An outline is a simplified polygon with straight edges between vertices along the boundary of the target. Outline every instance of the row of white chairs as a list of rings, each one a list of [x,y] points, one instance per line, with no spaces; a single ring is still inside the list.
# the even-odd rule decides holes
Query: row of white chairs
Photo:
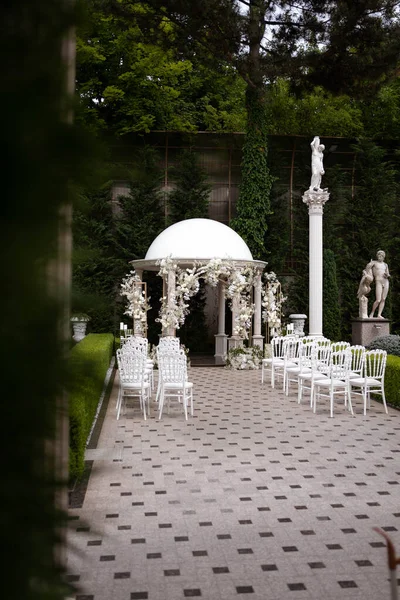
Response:
[[[117,361],[119,372],[119,390],[116,409],[118,420],[124,409],[126,397],[137,397],[145,420],[150,413],[150,405],[151,395],[154,388],[154,361],[148,357],[148,342],[146,338],[132,336],[126,339],[122,347],[117,350]],[[167,402],[168,411],[171,398],[177,399],[181,403],[186,420],[188,416],[188,404],[193,416],[193,384],[188,381],[187,370],[187,359],[178,338],[165,337],[161,338],[156,350],[158,369],[158,383],[156,397],[158,408],[159,419],[161,419],[164,406]]]
[[[352,394],[361,395],[363,400],[363,411],[365,415],[370,403],[371,393],[381,395],[385,411],[388,413],[384,388],[384,382],[387,354],[385,350],[375,350],[367,351],[365,347],[360,345],[352,346],[347,342],[332,342],[326,338],[320,337],[308,337],[300,338],[292,336],[281,336],[271,339],[272,354],[270,358],[263,359],[261,380],[264,382],[266,370],[271,372],[271,384],[274,388],[276,381],[281,380],[284,391],[288,396],[291,383],[295,383],[297,387],[297,400],[300,404],[305,392],[309,390],[310,398],[310,405],[316,413],[317,402],[324,398],[328,398],[330,403],[330,416],[333,417],[334,402],[337,397],[342,396],[346,407],[353,415]]]

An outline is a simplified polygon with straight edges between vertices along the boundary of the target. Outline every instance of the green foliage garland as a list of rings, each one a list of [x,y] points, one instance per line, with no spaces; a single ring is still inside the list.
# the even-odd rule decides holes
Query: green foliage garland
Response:
[[[247,100],[248,119],[246,129],[246,138],[244,143],[241,170],[242,175],[239,199],[237,205],[237,215],[230,224],[245,241],[249,247],[254,259],[263,259],[265,255],[265,247],[264,242],[267,229],[267,218],[270,213],[270,191],[274,179],[270,173],[267,160],[268,144],[267,134],[268,128],[268,122],[265,104],[265,99],[262,94],[249,87],[246,94]]]

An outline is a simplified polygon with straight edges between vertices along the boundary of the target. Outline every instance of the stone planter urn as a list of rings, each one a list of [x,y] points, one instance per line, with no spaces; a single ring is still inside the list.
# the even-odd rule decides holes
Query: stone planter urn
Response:
[[[304,336],[304,329],[305,321],[307,317],[307,315],[303,314],[291,314],[290,313],[289,318],[292,324],[293,323],[294,327],[293,331],[294,335],[300,336]]]
[[[87,324],[90,320],[90,317],[84,313],[74,314],[70,319],[73,329],[73,338],[75,342],[81,341],[86,335]]]

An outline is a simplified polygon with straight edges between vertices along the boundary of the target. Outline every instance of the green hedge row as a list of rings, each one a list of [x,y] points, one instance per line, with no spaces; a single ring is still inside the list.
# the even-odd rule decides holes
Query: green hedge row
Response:
[[[73,479],[82,475],[84,468],[84,457],[86,441],[91,429],[107,371],[109,367],[113,351],[114,338],[112,334],[89,334],[72,348],[69,359],[70,379],[71,383],[69,405],[70,429],[70,478]]]
[[[388,355],[385,373],[385,382],[384,387],[385,389],[386,401],[393,406],[400,408],[400,357],[392,355]]]

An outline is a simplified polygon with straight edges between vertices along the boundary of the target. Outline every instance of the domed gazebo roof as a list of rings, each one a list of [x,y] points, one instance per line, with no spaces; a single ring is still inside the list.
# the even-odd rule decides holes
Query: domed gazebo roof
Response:
[[[246,243],[234,230],[222,223],[211,219],[195,218],[181,221],[170,226],[157,236],[150,246],[144,259],[132,261],[134,267],[154,270],[156,262],[169,256],[174,259],[181,265],[189,265],[195,262],[207,262],[215,257],[240,263],[255,262],[266,265],[260,261],[254,261],[251,253]]]
[[[146,254],[145,259],[157,260],[169,256],[179,259],[211,259],[215,257],[235,260],[253,260],[252,254],[243,239],[231,228],[215,220],[198,218],[181,221],[172,225],[165,230],[153,241]]]

